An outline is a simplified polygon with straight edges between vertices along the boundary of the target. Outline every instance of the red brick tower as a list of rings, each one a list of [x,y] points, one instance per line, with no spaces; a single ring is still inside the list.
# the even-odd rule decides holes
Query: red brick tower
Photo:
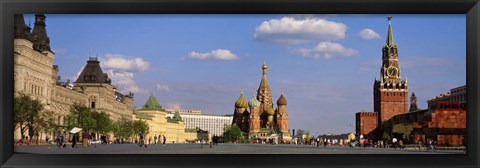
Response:
[[[253,96],[251,100],[250,99],[248,103],[250,110],[250,132],[253,136],[254,135],[260,131],[260,105],[261,105],[260,101],[257,100],[255,96]]]
[[[380,80],[375,80],[374,85],[374,111],[378,113],[378,125],[396,115],[401,114],[408,112],[408,84],[407,80],[402,80],[400,77],[400,66],[398,58],[398,48],[394,41],[391,25],[391,17],[388,17],[389,24],[387,37],[386,42],[382,49],[382,66],[380,70]]]
[[[276,116],[278,129],[280,133],[287,134],[288,132],[288,115],[286,111],[287,102],[285,98],[282,93],[278,100],[277,101],[277,105],[278,107]]]

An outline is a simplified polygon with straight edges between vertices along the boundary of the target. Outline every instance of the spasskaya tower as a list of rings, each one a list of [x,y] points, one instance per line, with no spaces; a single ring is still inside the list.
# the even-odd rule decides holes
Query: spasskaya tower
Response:
[[[392,30],[391,21],[391,16],[387,18],[389,23],[388,28],[388,32],[387,36],[386,43],[382,48],[382,66],[380,69],[380,80],[375,79],[374,84],[374,111],[378,113],[378,125],[381,125],[384,121],[388,120],[394,116],[400,114],[408,112],[408,84],[407,79],[403,80],[401,79],[400,74],[401,70],[398,58],[398,48],[394,41]]]

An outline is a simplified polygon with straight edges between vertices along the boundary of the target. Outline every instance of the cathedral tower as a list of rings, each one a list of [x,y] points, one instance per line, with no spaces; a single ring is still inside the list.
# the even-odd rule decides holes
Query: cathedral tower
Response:
[[[269,108],[272,108],[273,110],[273,105],[272,101],[271,92],[268,82],[267,77],[267,65],[264,63],[262,66],[262,77],[259,88],[258,87],[257,94],[257,101],[258,99],[261,103],[260,109],[261,127],[264,128],[266,127],[268,118],[268,114],[266,113]]]
[[[258,133],[260,130],[260,101],[257,100],[255,96],[253,96],[252,99],[250,99],[248,103],[250,110],[250,133]]]
[[[276,116],[279,132],[284,134],[288,133],[288,115],[286,111],[287,102],[285,98],[282,93],[278,100],[277,101],[277,105],[278,107]]]
[[[388,17],[389,24],[388,28],[388,32],[386,42],[382,49],[382,66],[380,69],[380,79],[374,81],[374,111],[378,113],[378,123],[379,125],[383,122],[388,120],[394,116],[400,114],[404,113],[408,111],[408,84],[407,80],[402,80],[400,76],[401,71],[399,62],[398,57],[398,48],[394,41],[392,30],[391,21],[391,17]]]
[[[248,132],[249,130],[249,114],[247,110],[245,109],[248,107],[248,103],[244,97],[243,96],[243,92],[238,99],[235,104],[235,109],[233,121],[233,124],[235,124],[244,132]]]

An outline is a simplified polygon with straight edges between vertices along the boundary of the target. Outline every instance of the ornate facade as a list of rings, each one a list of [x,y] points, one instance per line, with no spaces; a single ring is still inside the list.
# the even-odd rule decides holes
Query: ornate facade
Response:
[[[236,102],[233,120],[233,124],[238,125],[242,131],[247,133],[251,139],[265,139],[272,138],[272,136],[279,136],[283,142],[288,142],[292,139],[288,127],[288,115],[286,109],[287,102],[283,94],[279,98],[277,101],[277,108],[274,109],[271,93],[267,78],[267,64],[262,64],[262,78],[257,92],[257,96],[252,98],[247,102],[242,93]],[[249,108],[250,112],[246,109]]]
[[[35,26],[31,33],[29,27],[25,25],[24,17],[20,14],[16,14],[14,20],[14,86],[15,94],[24,93],[40,100],[45,106],[46,111],[51,112],[55,117],[57,125],[61,128],[65,126],[65,118],[69,113],[71,105],[75,102],[80,103],[97,111],[105,111],[114,120],[122,116],[130,119],[133,112],[133,94],[123,95],[117,91],[108,78],[107,74],[103,73],[96,58],[90,58],[78,79],[74,82],[73,87],[59,85],[57,81],[59,66],[53,64],[55,55],[50,48],[50,40],[47,34],[45,20],[45,15],[39,14],[35,15]],[[17,140],[21,137],[20,131],[16,129],[14,139]]]

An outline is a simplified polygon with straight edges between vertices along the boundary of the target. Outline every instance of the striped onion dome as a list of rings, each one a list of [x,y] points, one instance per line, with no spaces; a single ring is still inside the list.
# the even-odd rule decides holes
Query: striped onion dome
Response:
[[[249,100],[248,104],[250,108],[256,108],[260,106],[261,104],[261,102],[257,100],[255,96],[253,96],[252,99]]]
[[[236,108],[246,108],[248,107],[248,103],[244,97],[243,98],[243,93],[242,93],[236,102],[235,105]]]

